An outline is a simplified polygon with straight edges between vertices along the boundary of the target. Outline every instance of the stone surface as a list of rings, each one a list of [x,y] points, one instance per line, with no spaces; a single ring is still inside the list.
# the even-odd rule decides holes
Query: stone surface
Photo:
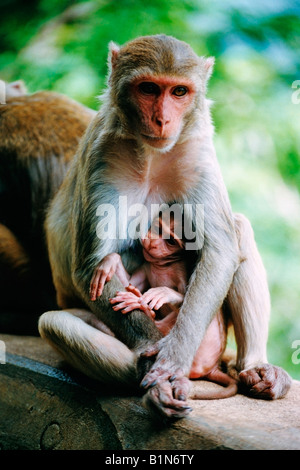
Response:
[[[6,347],[6,364],[0,364],[0,448],[5,449],[73,449],[154,450],[249,449],[264,449],[275,450],[300,449],[300,383],[295,381],[291,390],[285,399],[274,401],[256,400],[240,395],[225,400],[191,401],[193,411],[188,418],[165,424],[161,419],[153,419],[142,405],[142,397],[119,391],[109,389],[67,368],[59,355],[54,351],[40,338],[0,335],[0,339]],[[217,385],[202,381],[193,383],[195,387],[209,388]]]

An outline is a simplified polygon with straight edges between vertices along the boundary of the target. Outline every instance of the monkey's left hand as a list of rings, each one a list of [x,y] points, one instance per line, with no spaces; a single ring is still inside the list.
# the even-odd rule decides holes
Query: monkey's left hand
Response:
[[[190,389],[189,381],[186,377],[182,377],[181,384],[168,381],[161,382],[148,390],[144,397],[144,404],[152,411],[157,412],[165,417],[177,419],[185,417],[193,410],[185,401]]]
[[[256,398],[267,399],[276,399],[285,396],[291,386],[292,380],[288,373],[281,368],[270,364],[263,364],[251,369],[241,371],[239,376],[242,386],[245,390],[245,393]]]
[[[121,311],[124,315],[136,309],[143,310],[149,318],[154,319],[156,315],[154,311],[149,307],[147,303],[143,301],[141,292],[135,287],[130,284],[126,288],[126,292],[118,291],[113,299],[108,299],[113,306],[113,311]]]
[[[183,372],[180,368],[174,368],[173,364],[168,364],[166,360],[162,359],[159,363],[155,362],[151,369],[144,377],[141,383],[141,387],[148,389],[145,399],[147,404],[149,405],[161,414],[169,418],[182,418],[187,416],[193,409],[187,404],[187,399],[189,395],[190,387],[190,382]],[[157,355],[159,351],[159,343],[156,343],[141,354],[141,358],[149,358]]]
[[[150,309],[159,310],[164,304],[169,303],[179,304],[183,302],[184,296],[180,293],[168,287],[164,286],[159,286],[161,287],[156,287],[148,289],[142,296],[142,299],[149,305]]]

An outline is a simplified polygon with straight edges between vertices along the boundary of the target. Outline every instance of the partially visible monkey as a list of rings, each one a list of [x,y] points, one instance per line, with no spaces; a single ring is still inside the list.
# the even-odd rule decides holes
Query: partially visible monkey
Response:
[[[284,396],[290,387],[291,379],[283,369],[268,364],[266,352],[270,303],[266,275],[255,244],[250,224],[244,219],[235,221],[215,153],[209,103],[205,97],[207,81],[212,71],[213,59],[200,57],[185,43],[163,35],[138,38],[120,48],[112,43],[110,49],[110,74],[102,108],[89,126],[68,173],[49,210],[46,225],[48,247],[58,304],[64,311],[44,313],[39,322],[40,333],[66,356],[72,364],[84,372],[101,380],[127,382],[140,380],[154,406],[166,416],[183,417],[190,411],[185,400],[187,396],[186,381],[196,352],[211,321],[226,299],[234,327],[237,344],[237,371],[250,395],[268,399]],[[89,295],[90,280],[97,265],[108,253],[119,252],[126,270],[131,273],[141,260],[136,251],[141,228],[147,213],[151,223],[163,203],[179,203],[183,208],[187,223],[193,227],[198,241],[198,257],[175,325],[167,336],[163,337],[152,320],[138,309],[125,316],[113,311],[108,299],[123,287],[115,275],[104,287],[101,297],[92,302]],[[91,318],[98,318],[112,330],[116,337],[111,337],[89,325]],[[141,218],[132,212],[137,201],[143,208]],[[205,216],[204,225],[197,209],[199,205],[204,206]],[[110,223],[103,222],[105,211],[109,213]],[[129,210],[123,208],[124,198]]]
[[[95,300],[101,295],[104,285],[115,274],[126,288],[126,292],[117,292],[115,297],[110,300],[114,310],[126,314],[137,308],[143,311],[153,320],[156,316],[154,310],[158,313],[159,319],[155,320],[155,324],[165,337],[169,332],[175,323],[186,292],[191,266],[192,258],[185,249],[185,243],[176,232],[181,232],[175,224],[174,216],[170,216],[170,221],[165,221],[162,214],[152,224],[146,236],[142,241],[144,263],[130,276],[124,268],[120,255],[114,253],[107,255],[95,270],[91,283],[91,300]],[[214,399],[231,397],[237,393],[237,381],[220,370],[220,362],[226,346],[227,338],[227,322],[221,309],[212,320],[194,358],[188,378],[203,378],[227,387],[211,392],[198,392],[188,397],[195,399]]]
[[[58,93],[41,91],[30,95],[24,95],[26,88],[21,81],[6,84],[6,104],[0,105],[0,327],[2,331],[16,332],[20,333],[37,332],[37,318],[46,309],[55,308],[56,301],[46,247],[43,227],[46,208],[62,182],[70,161],[73,157],[80,139],[85,131],[95,112]]]
[[[23,96],[27,94],[27,88],[23,80],[18,80],[13,82],[7,83],[5,83],[5,98],[8,99],[15,98],[21,96]]]

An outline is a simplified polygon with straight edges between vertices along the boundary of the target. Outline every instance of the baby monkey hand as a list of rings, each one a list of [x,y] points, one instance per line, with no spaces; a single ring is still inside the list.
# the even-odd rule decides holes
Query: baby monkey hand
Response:
[[[154,319],[155,317],[155,313],[145,302],[141,293],[139,289],[129,284],[126,288],[126,292],[117,291],[115,298],[110,299],[110,302],[113,306],[113,310],[117,311],[121,310],[121,313],[126,314],[136,309],[142,310],[149,318]]]

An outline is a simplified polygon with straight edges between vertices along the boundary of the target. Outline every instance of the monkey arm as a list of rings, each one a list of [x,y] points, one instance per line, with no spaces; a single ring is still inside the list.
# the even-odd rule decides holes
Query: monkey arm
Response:
[[[143,350],[149,345],[159,340],[163,336],[156,327],[153,321],[149,318],[139,309],[132,311],[130,315],[120,315],[120,312],[113,310],[109,300],[115,296],[116,292],[124,290],[124,287],[116,274],[112,276],[111,280],[105,283],[103,289],[101,296],[92,301],[89,295],[90,282],[95,268],[101,259],[105,257],[109,252],[118,252],[118,247],[117,242],[113,240],[99,240],[95,235],[97,221],[86,220],[84,211],[79,209],[75,212],[80,214],[81,218],[78,217],[76,222],[79,233],[84,233],[84,230],[80,227],[85,226],[85,238],[75,240],[73,252],[72,277],[73,283],[76,288],[79,297],[83,300],[85,305],[102,321],[112,330],[116,337],[130,348],[136,350]],[[89,213],[95,213],[95,210],[89,210]]]
[[[160,339],[162,335],[156,327],[153,321],[148,318],[142,310],[137,308],[130,313],[130,315],[121,315],[119,311],[114,311],[110,302],[109,299],[114,298],[117,292],[123,290],[124,288],[115,274],[111,280],[104,285],[102,295],[94,301],[91,301],[87,295],[85,297],[85,303],[92,312],[112,330],[116,337],[131,349],[136,350],[143,350],[149,345],[154,343]]]
[[[183,304],[178,315],[176,323],[168,335],[163,338],[155,347],[146,352],[147,356],[157,355],[156,361],[150,371],[145,377],[142,383],[143,387],[147,388],[158,381],[170,380],[170,378],[176,376],[180,381],[180,377],[188,375],[196,352],[214,315],[221,306],[230,286],[236,267],[234,260],[223,260],[221,254],[214,252],[212,253],[203,246],[202,256],[191,278],[189,287],[185,296]]]
[[[201,258],[191,278],[190,283],[181,308],[174,328],[166,338],[162,348],[162,355],[173,357],[169,355],[175,339],[180,350],[182,348],[182,356],[179,351],[178,357],[183,358],[177,366],[181,368],[185,373],[189,371],[194,356],[202,340],[213,317],[222,305],[232,282],[233,276],[236,269],[236,264],[234,258],[229,259],[214,251],[210,248],[204,245]]]
[[[217,168],[215,174],[212,167],[210,172],[203,176],[197,199],[191,202],[204,204],[205,217],[203,243],[199,260],[194,271],[191,276],[188,288],[175,325],[168,335],[159,342],[157,359],[152,368],[153,376],[149,373],[146,381],[148,385],[160,375],[165,373],[170,377],[177,369],[181,369],[184,375],[188,374],[197,350],[213,317],[223,303],[231,284],[239,262],[239,251],[234,227],[233,216],[225,187]],[[196,230],[199,221],[195,220]],[[201,231],[201,223],[198,225]]]
[[[146,272],[144,263],[141,267],[134,271],[132,275],[129,278],[129,283],[136,287],[139,291],[143,292],[148,288],[149,284]]]

